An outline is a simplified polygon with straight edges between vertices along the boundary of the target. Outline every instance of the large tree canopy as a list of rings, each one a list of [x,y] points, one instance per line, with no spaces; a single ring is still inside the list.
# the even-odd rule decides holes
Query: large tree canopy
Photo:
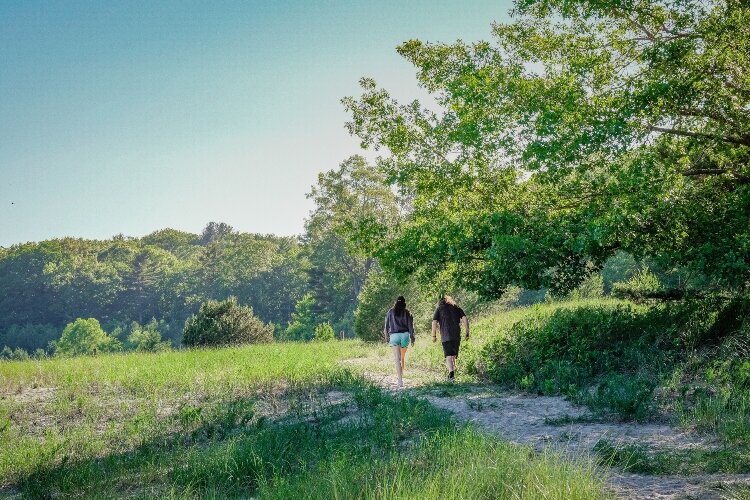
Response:
[[[346,236],[355,232],[380,237],[398,220],[399,214],[397,197],[385,184],[385,179],[381,172],[369,166],[363,157],[355,155],[342,162],[339,168],[319,174],[317,183],[307,196],[315,202],[315,207],[306,222],[304,240],[309,261],[308,275],[312,298],[312,312],[319,322],[331,321],[337,332],[342,330],[351,331],[357,299],[366,278],[375,263],[373,256],[362,254],[357,247],[352,246]]]
[[[687,267],[710,278],[722,287],[747,287],[750,269],[750,7],[743,1],[655,0],[518,0],[512,24],[494,24],[492,42],[441,44],[408,41],[397,50],[418,68],[418,82],[437,99],[437,109],[414,102],[401,105],[370,79],[362,79],[363,95],[343,100],[353,119],[347,125],[364,146],[381,150],[377,165],[402,192],[414,197],[409,214],[384,236],[384,228],[352,233],[393,272],[431,279],[450,277],[457,285],[498,297],[511,284],[532,288],[571,289],[618,250],[659,259],[666,265]]]

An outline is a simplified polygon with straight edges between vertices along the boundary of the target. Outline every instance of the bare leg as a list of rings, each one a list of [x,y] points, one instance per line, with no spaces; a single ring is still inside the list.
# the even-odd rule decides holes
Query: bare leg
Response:
[[[403,348],[403,346],[400,350],[401,360],[400,358],[401,365],[401,369],[403,375],[405,364],[405,359],[407,348]]]
[[[446,359],[446,365],[449,372],[451,372],[455,370],[455,356],[447,356]]]
[[[398,379],[398,387],[403,387],[403,381],[402,377],[403,375],[401,362],[400,349],[401,349],[399,345],[395,345],[391,347],[393,349],[395,365]]]

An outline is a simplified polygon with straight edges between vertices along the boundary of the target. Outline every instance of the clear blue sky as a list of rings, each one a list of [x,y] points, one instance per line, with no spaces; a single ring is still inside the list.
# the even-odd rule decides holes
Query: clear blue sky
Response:
[[[491,22],[506,20],[511,1],[234,1],[2,1],[0,6],[0,246],[65,236],[105,239],[119,233],[138,237],[165,226],[198,233],[208,220],[223,221],[243,231],[289,235],[300,233],[311,206],[305,196],[319,172],[330,169],[359,148],[343,127],[347,117],[338,100],[358,93],[357,79],[370,75],[400,98],[419,97],[412,66],[395,54],[396,45],[411,38],[433,41],[489,39]]]

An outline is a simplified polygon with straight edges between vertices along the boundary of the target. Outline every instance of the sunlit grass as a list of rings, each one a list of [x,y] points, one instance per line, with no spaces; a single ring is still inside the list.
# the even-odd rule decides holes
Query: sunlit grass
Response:
[[[111,497],[318,498],[533,498],[602,498],[602,483],[594,466],[553,455],[539,455],[454,422],[449,415],[412,396],[386,394],[355,374],[364,366],[374,370],[391,369],[388,347],[352,341],[269,345],[216,350],[179,351],[155,354],[129,354],[0,364],[0,489],[32,498],[51,496]],[[424,360],[439,346],[422,345]],[[425,382],[436,367],[424,365]],[[365,363],[340,363],[348,359],[361,359]]]

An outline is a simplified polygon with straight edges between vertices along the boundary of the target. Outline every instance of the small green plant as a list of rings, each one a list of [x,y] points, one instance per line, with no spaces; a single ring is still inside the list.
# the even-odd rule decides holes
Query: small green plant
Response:
[[[651,475],[685,475],[726,473],[743,474],[750,472],[750,450],[745,446],[710,449],[692,448],[678,450],[651,448],[645,445],[621,444],[614,444],[606,440],[601,440],[595,445],[594,450],[599,457],[602,463],[608,466],[615,466],[627,472]]]

